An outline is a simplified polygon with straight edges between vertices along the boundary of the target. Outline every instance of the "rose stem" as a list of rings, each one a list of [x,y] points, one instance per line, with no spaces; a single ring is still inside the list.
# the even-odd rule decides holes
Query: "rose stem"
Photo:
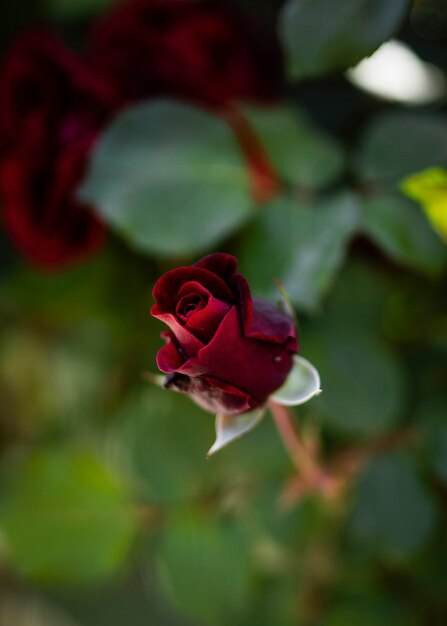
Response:
[[[334,493],[335,481],[319,463],[308,447],[303,441],[295,427],[293,414],[284,406],[270,400],[269,406],[277,428],[286,449],[293,463],[300,474],[304,482],[308,488],[314,488],[322,491],[326,493]]]
[[[287,408],[270,400],[269,406],[273,416],[275,423],[284,445],[290,456],[292,461],[297,469],[306,477],[314,476],[316,468],[314,460],[311,456],[306,446],[300,437],[295,427],[292,414]]]

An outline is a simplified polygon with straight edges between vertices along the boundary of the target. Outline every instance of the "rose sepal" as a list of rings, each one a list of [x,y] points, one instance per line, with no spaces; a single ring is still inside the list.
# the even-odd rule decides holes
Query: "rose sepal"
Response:
[[[322,392],[320,385],[321,385],[320,376],[317,370],[309,361],[298,355],[293,355],[294,364],[284,384],[275,392],[271,395],[271,399],[275,402],[287,406],[297,406],[303,404]]]
[[[266,407],[265,406],[237,415],[216,415],[216,439],[213,445],[207,453],[207,457],[211,456],[234,441],[238,439],[255,428],[266,414]]]

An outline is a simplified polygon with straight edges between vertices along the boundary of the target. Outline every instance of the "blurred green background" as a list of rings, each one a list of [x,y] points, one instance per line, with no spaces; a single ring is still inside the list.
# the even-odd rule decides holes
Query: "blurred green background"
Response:
[[[97,257],[59,273],[44,273],[26,263],[3,232],[0,238],[0,626],[229,626],[445,626],[447,622],[447,182],[447,129],[444,75],[447,65],[447,10],[436,0],[370,2],[365,0],[247,0],[231,4],[248,18],[259,20],[268,33],[278,32],[287,70],[280,102],[266,109],[243,104],[243,110],[279,173],[283,189],[261,207],[249,195],[244,163],[218,118],[181,102],[151,101],[114,119],[94,156],[82,188],[115,233]],[[143,380],[142,371],[154,371],[161,324],[149,316],[152,284],[163,271],[215,250],[235,252],[255,294],[276,299],[275,277],[281,279],[299,314],[301,353],[321,371],[323,394],[295,412],[298,426],[318,440],[327,463],[354,449],[365,457],[345,494],[332,501],[310,493],[285,510],[279,496],[295,471],[269,418],[255,432],[206,461],[205,454],[213,440],[214,420],[184,397],[155,388]],[[67,41],[80,46],[90,20],[107,10],[114,0],[42,0],[31,8],[27,0],[17,0],[2,9],[0,32],[3,52],[26,26],[46,21]],[[392,36],[413,51],[415,65],[402,68],[397,57],[388,57],[388,69],[395,63],[394,93],[385,98],[344,73]],[[151,173],[162,149],[172,185],[160,190]],[[200,180],[182,181],[181,159],[200,161]],[[233,167],[234,178],[214,181],[212,167]],[[416,73],[438,68],[437,78],[419,85]],[[131,206],[143,216],[136,224]]]

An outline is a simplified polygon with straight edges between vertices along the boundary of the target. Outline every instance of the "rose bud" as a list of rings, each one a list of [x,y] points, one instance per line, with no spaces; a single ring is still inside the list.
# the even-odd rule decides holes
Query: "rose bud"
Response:
[[[47,31],[32,31],[24,35],[15,43],[4,61],[0,75],[0,194],[2,198],[4,224],[11,237],[27,256],[40,266],[57,267],[76,260],[98,249],[104,241],[104,228],[85,204],[77,200],[75,193],[84,171],[93,142],[117,104],[116,92]]]
[[[92,32],[90,50],[91,63],[117,83],[121,92],[130,100],[162,95],[188,100],[205,106],[222,107],[232,101],[244,100],[269,101],[277,96],[282,73],[281,51],[278,44],[256,28],[250,21],[245,20],[222,3],[211,0],[131,0],[121,3],[96,24]]]
[[[170,329],[162,335],[167,342],[157,355],[158,368],[168,374],[164,386],[190,395],[195,402],[208,411],[225,415],[237,415],[265,405],[270,395],[283,385],[294,363],[293,357],[298,348],[294,323],[287,313],[265,300],[252,299],[247,281],[237,270],[237,261],[232,255],[217,253],[204,258],[193,265],[172,270],[163,275],[154,286],[153,295],[157,302],[151,309],[152,315],[166,323]]]

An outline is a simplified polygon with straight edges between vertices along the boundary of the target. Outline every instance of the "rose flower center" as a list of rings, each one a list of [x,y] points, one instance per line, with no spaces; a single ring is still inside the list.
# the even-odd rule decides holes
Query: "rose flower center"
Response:
[[[208,298],[196,293],[192,293],[182,297],[177,304],[176,309],[176,313],[177,317],[183,321],[187,321],[193,314],[202,309],[206,306]]]

